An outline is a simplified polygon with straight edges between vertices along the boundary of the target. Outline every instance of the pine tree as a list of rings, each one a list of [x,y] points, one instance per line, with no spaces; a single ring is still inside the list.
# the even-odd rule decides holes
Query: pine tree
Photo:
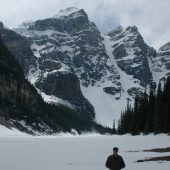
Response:
[[[161,83],[160,81],[158,86],[156,98],[155,109],[154,124],[154,131],[156,134],[160,132],[161,126],[161,122],[162,124],[161,119],[161,112],[162,98],[162,88]]]
[[[149,102],[149,106],[147,116],[146,118],[145,129],[144,131],[146,134],[154,131],[154,127],[153,129],[154,125],[153,124],[154,120],[153,122],[155,115],[154,117],[155,111],[155,86],[150,85],[152,86],[150,86]]]
[[[162,111],[164,111],[163,124],[163,132],[168,133],[170,133],[170,77],[168,77],[164,87],[163,100],[163,106],[164,110]]]

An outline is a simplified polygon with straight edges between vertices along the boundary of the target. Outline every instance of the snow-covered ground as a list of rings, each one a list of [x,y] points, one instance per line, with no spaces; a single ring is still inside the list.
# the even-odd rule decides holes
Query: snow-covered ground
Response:
[[[106,94],[103,90],[103,88],[101,85],[100,87],[94,86],[95,87],[89,86],[88,88],[86,87],[81,86],[81,91],[82,89],[83,94],[90,102],[93,105],[95,109],[95,114],[96,112],[95,118],[96,122],[101,124],[105,126],[113,127],[113,125],[114,119],[117,127],[117,123],[120,117],[121,112],[125,107],[127,103],[127,99],[125,97],[118,100],[115,99],[113,95]]]
[[[19,137],[30,136],[28,134],[24,133],[23,133],[20,131],[14,128],[11,128],[11,129],[4,127],[6,126],[0,125],[0,138],[3,137]]]
[[[74,170],[102,170],[106,169],[104,165],[108,155],[112,153],[112,147],[117,145],[120,149],[120,153],[123,157],[125,161],[126,165],[125,170],[148,170],[152,169],[157,170],[170,170],[170,162],[153,162],[135,163],[135,160],[147,158],[145,157],[170,155],[170,153],[165,153],[137,152],[127,152],[130,151],[149,149],[159,147],[166,147],[170,145],[170,136],[163,135],[157,136],[131,136],[127,135],[121,136],[114,135],[114,136],[89,135],[77,136],[66,135],[62,136],[49,136],[51,137],[44,136],[34,137],[26,135],[23,135],[12,137],[6,133],[6,136],[1,130],[0,145],[0,152],[1,150],[0,159],[0,169],[5,170],[48,170],[67,170],[65,169]]]

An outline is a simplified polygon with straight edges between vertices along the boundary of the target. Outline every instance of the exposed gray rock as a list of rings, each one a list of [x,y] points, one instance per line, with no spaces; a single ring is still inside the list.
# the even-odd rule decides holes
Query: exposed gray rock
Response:
[[[149,59],[151,64],[150,66],[152,70],[154,78],[157,83],[160,81],[164,81],[170,74],[170,43],[167,43],[161,47],[160,48],[156,54],[149,56]]]
[[[143,90],[140,88],[133,87],[128,89],[128,94],[134,98],[137,96],[139,97],[143,94]]]
[[[127,75],[131,75],[136,79],[140,80],[140,85],[144,86],[148,84],[152,81],[152,74],[149,67],[148,58],[147,58],[151,51],[151,47],[150,47],[145,43],[136,26],[135,26],[124,28],[120,26],[111,31],[108,35],[112,38],[111,39],[114,43],[112,47],[113,49],[113,54],[116,61],[121,70],[125,71]]]
[[[63,63],[69,67],[78,77],[82,85],[85,86],[93,85],[99,81],[114,81],[120,77],[113,65],[111,65],[109,57],[106,53],[104,44],[102,42],[103,39],[95,24],[89,21],[88,17],[84,10],[72,8],[67,9],[59,12],[59,14],[51,18],[36,21],[30,26],[25,30],[21,28],[15,30],[19,33],[27,37],[28,36],[32,45],[32,49],[34,53],[39,53],[40,67],[43,62],[42,60],[46,59],[53,60]]]
[[[60,32],[68,32],[69,34],[73,34],[82,30],[88,29],[89,28],[88,17],[86,13],[83,9],[74,11],[74,9],[73,8],[73,12],[69,13],[71,14],[69,15],[64,16],[64,13],[60,15],[57,15],[52,18],[45,19],[43,20],[39,20],[34,23],[34,25],[29,27],[30,30],[44,31],[48,29],[53,29]],[[63,12],[61,11],[60,11],[59,14]]]
[[[161,47],[160,48],[158,51],[158,53],[156,57],[160,58],[160,62],[164,65],[166,69],[170,71],[170,42],[166,44]]]
[[[77,110],[87,115],[88,117],[88,115],[92,118],[94,118],[95,114],[94,113],[94,109],[87,99],[86,100],[82,94],[80,87],[80,83],[79,80],[75,74],[71,73],[59,72],[55,72],[57,73],[51,73],[44,77],[38,79],[35,84],[37,88],[41,90],[43,92],[48,95],[52,95],[57,96],[57,97],[68,101],[75,106]]]
[[[120,93],[121,89],[121,87],[118,88],[114,87],[105,87],[103,88],[104,92],[106,92],[108,94],[115,95],[116,93]]]

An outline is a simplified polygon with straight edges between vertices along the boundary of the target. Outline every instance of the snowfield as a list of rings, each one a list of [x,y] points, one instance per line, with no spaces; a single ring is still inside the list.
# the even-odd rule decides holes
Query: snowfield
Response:
[[[103,136],[95,134],[91,135],[73,136],[69,135],[57,136],[43,136],[35,137],[23,134],[18,135],[14,130],[12,137],[10,130],[5,133],[1,129],[0,140],[1,151],[0,158],[0,169],[5,170],[68,170],[105,170],[105,162],[109,154],[111,154],[113,146],[118,146],[120,149],[120,153],[123,157],[125,161],[126,165],[125,170],[170,170],[170,162],[163,161],[161,162],[152,162],[136,163],[135,161],[148,157],[170,155],[170,153],[164,153],[142,152],[143,151],[135,152],[127,152],[132,151],[155,148],[158,147],[168,147],[170,144],[170,136],[162,135],[156,136],[152,135],[144,136],[131,136],[127,135],[119,136],[116,135],[110,136],[105,135]]]
[[[110,95],[104,92],[102,86],[98,87],[94,86],[95,87],[89,86],[88,88],[86,87],[81,86],[81,91],[82,89],[83,94],[90,102],[93,106],[94,106],[96,115],[95,116],[95,120],[96,122],[105,126],[113,127],[113,123],[115,119],[116,125],[116,127],[121,114],[121,112],[125,107],[127,105],[127,101],[126,97],[124,97],[118,100],[115,99],[113,95]],[[126,96],[125,94],[124,96]],[[121,106],[123,107],[120,107]]]

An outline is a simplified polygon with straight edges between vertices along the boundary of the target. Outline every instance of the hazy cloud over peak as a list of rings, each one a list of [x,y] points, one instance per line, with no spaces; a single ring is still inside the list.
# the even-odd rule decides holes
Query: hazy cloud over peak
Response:
[[[11,27],[15,27],[25,20],[34,20],[46,18],[50,17],[56,14],[60,10],[72,6],[85,9],[90,19],[95,22],[99,29],[104,33],[108,32],[115,26],[120,25],[127,26],[136,25],[143,36],[145,40],[148,44],[157,48],[166,43],[166,42],[170,42],[170,24],[169,20],[170,12],[170,0],[0,0],[0,19],[6,26]]]

